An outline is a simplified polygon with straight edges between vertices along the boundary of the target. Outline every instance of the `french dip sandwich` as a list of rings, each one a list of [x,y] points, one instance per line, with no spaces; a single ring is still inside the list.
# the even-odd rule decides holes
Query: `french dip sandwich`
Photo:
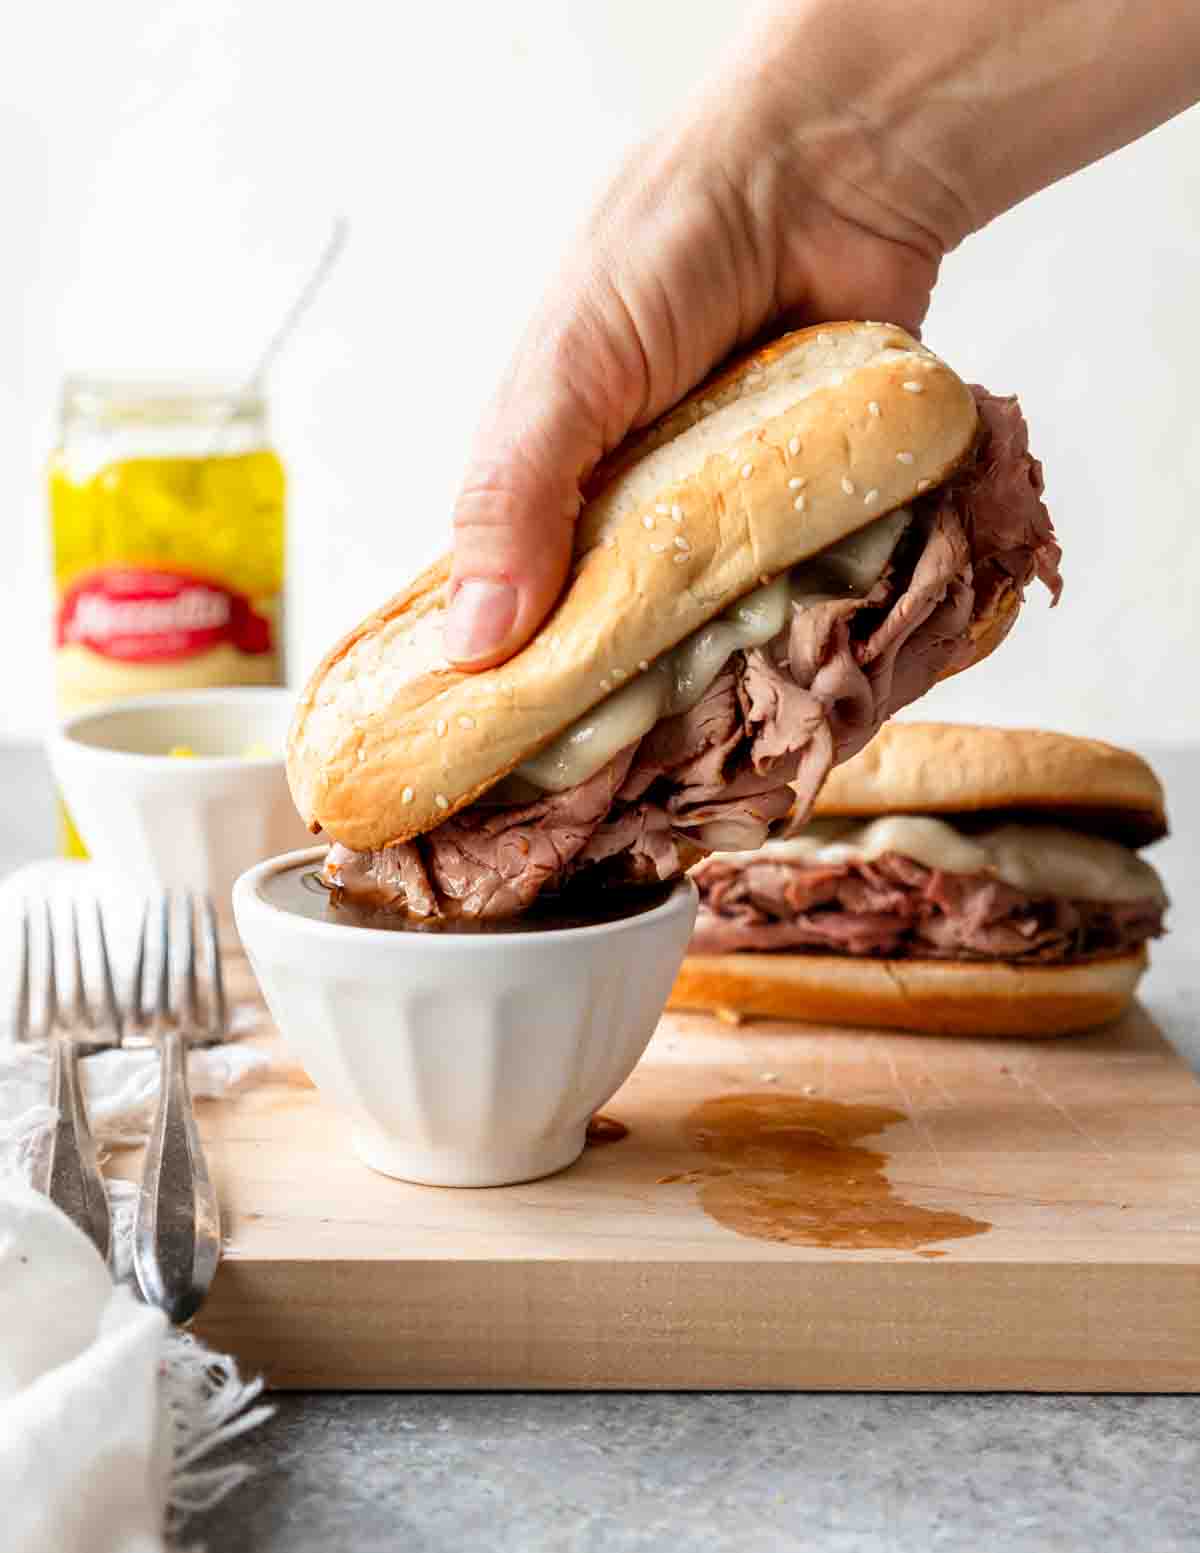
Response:
[[[1167,898],[1157,873],[1136,849],[1167,834],[1163,791],[1152,770],[1136,755],[1099,742],[1052,733],[936,724],[892,723],[860,754],[830,775],[802,831],[749,854],[712,854],[693,870],[702,902],[693,940],[669,1006],[938,1033],[1052,1035],[1081,1031],[1115,1019],[1128,1007],[1147,964],[1147,941],[1161,933]]]
[[[513,918],[544,896],[670,880],[710,850],[757,846],[792,814],[802,819],[831,767],[862,749],[890,714],[993,650],[1008,631],[1035,575],[1057,599],[1059,554],[1017,403],[971,388],[906,332],[885,324],[847,323],[788,334],[721,371],[659,420],[624,442],[587,482],[568,585],[536,638],[507,664],[476,674],[457,672],[442,656],[449,564],[440,561],[342,640],[319,665],[299,702],[289,739],[288,772],[294,800],[311,829],[332,839],[324,874],[337,899],[428,921]]]

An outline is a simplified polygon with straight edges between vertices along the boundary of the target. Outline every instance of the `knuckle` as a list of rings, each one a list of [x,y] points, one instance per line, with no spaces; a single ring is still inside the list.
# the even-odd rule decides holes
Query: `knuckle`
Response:
[[[485,533],[492,535],[517,534],[572,524],[578,508],[578,489],[571,477],[555,476],[539,468],[531,456],[520,449],[513,449],[503,458],[476,459],[466,475],[454,507],[453,524],[457,536]]]

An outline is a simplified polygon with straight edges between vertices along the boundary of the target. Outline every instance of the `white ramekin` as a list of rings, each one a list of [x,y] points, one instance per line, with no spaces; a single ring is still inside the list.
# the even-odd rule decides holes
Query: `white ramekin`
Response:
[[[207,891],[231,927],[231,892],[235,879],[254,862],[312,842],[290,799],[283,756],[294,696],[285,689],[248,687],[191,691],[131,698],[73,716],[50,738],[48,748],[56,780],[92,859],[119,874],[136,890],[146,892],[165,887]],[[196,749],[194,757],[173,757],[166,752],[180,744]],[[247,759],[241,751],[264,744],[272,754]]]
[[[496,1186],[533,1179],[563,1169],[581,1155],[588,1119],[625,1082],[650,1040],[690,938],[697,908],[696,888],[682,879],[662,905],[642,913],[584,927],[514,934],[427,934],[375,929],[307,918],[264,899],[263,881],[286,868],[319,866],[326,849],[316,848],[258,865],[238,879],[233,896],[238,929],[275,1023],[325,1097],[350,1115],[354,1150],[365,1164],[383,1173],[423,1184],[464,1187]]]

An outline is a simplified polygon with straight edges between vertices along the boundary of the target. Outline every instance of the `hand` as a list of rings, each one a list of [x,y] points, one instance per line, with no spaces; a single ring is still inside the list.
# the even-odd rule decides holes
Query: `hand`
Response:
[[[630,158],[587,224],[529,328],[482,424],[457,505],[446,654],[460,666],[479,670],[509,657],[536,632],[566,579],[582,483],[604,453],[674,403],[732,350],[768,327],[841,318],[875,318],[919,329],[943,255],[1002,208],[1147,128],[1200,95],[1200,7],[1188,0],[1132,8],[1114,0],[796,0],[767,9],[725,68],[674,124]]]

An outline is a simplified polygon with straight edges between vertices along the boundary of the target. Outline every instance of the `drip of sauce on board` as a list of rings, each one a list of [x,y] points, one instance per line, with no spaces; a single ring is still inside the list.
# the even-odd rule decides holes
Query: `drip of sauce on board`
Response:
[[[982,1234],[992,1225],[948,1209],[928,1208],[906,1201],[885,1177],[886,1154],[862,1145],[859,1140],[906,1119],[904,1112],[885,1106],[844,1102],[789,1093],[737,1093],[714,1097],[694,1109],[687,1118],[688,1138],[712,1162],[667,1180],[686,1181],[698,1185],[700,1206],[715,1220],[738,1235],[785,1244],[852,1250],[889,1249],[922,1252],[930,1244]]]
[[[629,1127],[618,1119],[596,1112],[589,1121],[586,1132],[586,1145],[591,1146],[604,1145],[619,1142],[629,1135]]]

